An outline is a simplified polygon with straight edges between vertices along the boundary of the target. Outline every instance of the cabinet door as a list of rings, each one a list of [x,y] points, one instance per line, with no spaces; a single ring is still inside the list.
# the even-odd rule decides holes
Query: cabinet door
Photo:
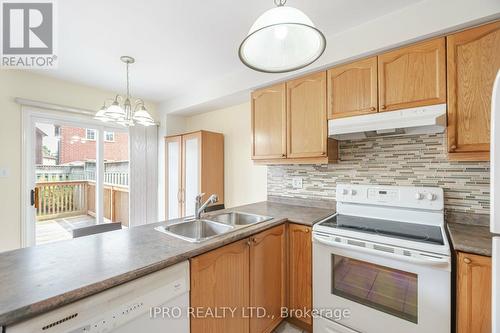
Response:
[[[200,193],[201,165],[201,132],[197,132],[197,133],[182,135],[183,157],[183,162],[182,166],[183,172],[182,182],[183,194],[182,193],[183,207],[182,216],[191,216],[195,215],[195,197]]]
[[[166,219],[173,219],[181,217],[182,203],[181,195],[182,183],[182,177],[181,140],[182,142],[181,136],[177,136],[173,137],[169,137],[165,139],[166,176]]]
[[[447,44],[448,102],[448,144],[449,158],[456,160],[489,160],[490,138],[491,97],[494,80],[500,67],[500,22],[491,24],[468,30],[448,36]]]
[[[327,157],[327,118],[326,95],[326,72],[320,72],[311,75],[287,82],[287,158],[296,158]]]
[[[378,57],[379,102],[379,111],[387,111],[429,105],[446,103],[446,71],[445,38],[436,39],[413,45],[399,49],[383,54]]]
[[[249,305],[249,249],[248,240],[246,239],[231,244],[191,259],[191,276],[190,307],[212,310],[226,308],[237,309],[233,317],[229,313],[223,318],[206,317],[200,316],[191,318],[191,333],[211,333],[234,332],[249,333],[249,318],[243,316],[242,309],[247,309]]]
[[[378,104],[377,89],[377,57],[368,58],[348,64],[335,67],[327,71],[328,81],[328,117],[329,119],[376,113]]]
[[[286,157],[286,105],[285,82],[271,87],[254,91],[251,96],[252,106],[252,159],[256,160],[261,159],[280,159]]]
[[[285,226],[283,225],[262,232],[250,238],[252,243],[250,250],[250,307],[260,307],[266,309],[266,316],[263,318],[252,317],[250,321],[250,332],[254,333],[271,332],[281,321],[281,308],[285,306],[286,296],[286,283],[285,279],[286,261],[285,234]]]
[[[289,302],[288,306],[290,310],[297,309],[312,309],[312,250],[311,227],[295,224],[289,224]],[[308,325],[312,325],[312,318],[295,318]]]
[[[491,267],[491,258],[459,252],[457,258],[457,333],[491,333],[491,305],[492,283],[491,276],[492,272]]]

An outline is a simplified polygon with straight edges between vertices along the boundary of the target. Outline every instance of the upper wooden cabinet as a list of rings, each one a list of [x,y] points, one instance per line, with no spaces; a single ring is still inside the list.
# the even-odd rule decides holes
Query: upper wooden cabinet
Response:
[[[377,82],[377,57],[360,60],[352,63],[335,67],[327,71],[328,93],[328,119],[338,118],[375,113],[378,111]]]
[[[251,242],[250,253],[250,307],[255,308],[260,307],[266,310],[266,317],[254,317],[250,319],[250,333],[272,332],[281,321],[281,309],[286,306],[286,247],[285,226],[281,225],[260,233],[250,238]]]
[[[311,227],[295,224],[290,224],[288,233],[289,239],[289,291],[288,308],[292,310],[312,309],[312,248]],[[312,317],[293,318],[294,322],[310,331],[312,324]]]
[[[217,204],[224,204],[224,139],[223,134],[205,131],[200,131],[182,135],[165,137],[166,181],[166,215],[167,219],[172,219],[181,217],[194,215],[195,203],[195,196],[201,193],[206,193],[207,195],[216,194],[219,200]]]
[[[482,256],[459,252],[457,256],[457,316],[457,333],[491,333],[491,305],[492,283],[491,278],[492,274],[491,265],[491,258]]]
[[[277,85],[255,91],[251,94],[252,108],[252,159],[277,159],[286,157],[286,87],[285,82]]]
[[[327,157],[327,116],[326,93],[326,72],[320,72],[287,82],[286,86],[287,106],[287,158],[300,158],[323,157]]]
[[[252,95],[252,158],[255,162],[263,164],[323,164],[336,162],[338,157],[338,147],[336,141],[328,138],[327,127],[326,78],[326,72],[320,72],[291,81],[254,91]]]
[[[490,140],[491,97],[494,80],[500,67],[500,21],[447,36],[447,63],[448,85],[448,144],[449,158],[453,160],[489,160]]]
[[[378,56],[378,69],[379,111],[388,111],[429,105],[446,103],[446,71],[445,38],[439,38],[405,47],[388,52]]]

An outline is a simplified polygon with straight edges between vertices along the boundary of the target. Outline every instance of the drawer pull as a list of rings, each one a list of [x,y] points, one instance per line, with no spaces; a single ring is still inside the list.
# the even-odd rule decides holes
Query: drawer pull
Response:
[[[466,258],[463,259],[464,263],[469,264],[473,261],[472,260],[466,257]]]
[[[374,107],[372,107],[371,106],[370,111],[374,111],[377,109]]]

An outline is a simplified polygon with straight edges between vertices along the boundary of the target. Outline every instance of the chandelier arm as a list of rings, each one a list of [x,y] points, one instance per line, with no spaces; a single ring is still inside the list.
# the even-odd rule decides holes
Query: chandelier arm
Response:
[[[278,7],[281,7],[285,5],[287,1],[288,0],[274,0],[274,4]]]

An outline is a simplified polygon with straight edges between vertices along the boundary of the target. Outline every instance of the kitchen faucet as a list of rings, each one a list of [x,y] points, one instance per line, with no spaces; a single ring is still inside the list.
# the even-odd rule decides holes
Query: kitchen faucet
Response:
[[[205,203],[202,204],[201,201],[202,197],[206,194],[204,193],[200,193],[202,194],[197,195],[195,199],[195,217],[197,220],[201,218],[201,215],[204,211],[206,207],[210,204],[216,203],[218,201],[218,197],[216,194],[212,194]]]

